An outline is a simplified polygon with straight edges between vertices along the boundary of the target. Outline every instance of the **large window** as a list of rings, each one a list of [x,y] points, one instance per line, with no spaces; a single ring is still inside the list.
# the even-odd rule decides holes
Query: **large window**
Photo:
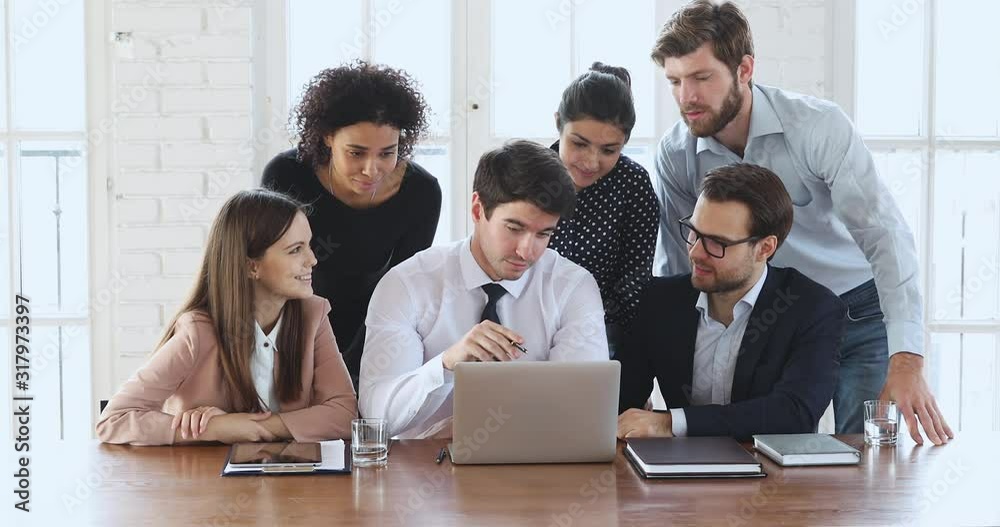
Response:
[[[362,58],[404,69],[418,80],[432,111],[431,135],[417,147],[415,159],[439,179],[445,195],[436,243],[464,237],[468,231],[468,207],[475,164],[481,154],[510,138],[527,138],[549,145],[557,138],[554,116],[564,87],[597,60],[630,69],[639,118],[625,153],[652,171],[653,150],[659,137],[678,117],[673,101],[647,52],[662,22],[682,1],[581,2],[564,0],[469,1],[465,0],[345,0],[334,3],[318,0],[285,0],[268,6],[267,41],[267,94],[260,98],[273,114],[270,122],[280,122],[301,96],[303,85],[321,69]],[[267,157],[292,144],[286,138],[273,144]],[[606,39],[607,27],[630,28]]]
[[[43,441],[64,438],[87,438],[91,436],[89,307],[88,302],[88,190],[85,140],[84,1],[8,0],[0,3],[0,27],[4,28],[0,52],[0,168],[0,312],[0,335],[4,349],[10,349],[16,324],[13,295],[19,293],[29,298],[31,363],[28,393],[34,396],[32,435]],[[5,378],[3,386],[17,395],[24,395]],[[12,362],[14,354],[5,354]]]
[[[1000,13],[1000,3],[993,0],[928,0],[910,3],[893,0],[856,1],[856,122],[916,236],[925,295],[930,380],[941,407],[952,426],[967,430],[1000,430],[1000,281],[997,276],[1000,259],[1000,99],[995,94],[1000,81],[1000,56],[984,46]]]

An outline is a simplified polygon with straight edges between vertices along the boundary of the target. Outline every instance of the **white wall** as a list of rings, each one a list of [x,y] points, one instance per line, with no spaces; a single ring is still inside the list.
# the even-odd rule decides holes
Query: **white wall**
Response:
[[[234,191],[251,186],[257,179],[252,172],[256,134],[252,133],[253,0],[216,1],[109,1],[112,31],[132,33],[131,53],[128,46],[109,44],[113,91],[107,94],[116,126],[109,153],[112,188],[108,242],[111,265],[106,282],[120,281],[122,286],[108,316],[113,327],[110,342],[94,341],[95,365],[106,364],[112,371],[94,374],[111,382],[94,387],[95,399],[106,398],[144,361],[190,287],[210,222],[224,199]],[[757,81],[820,96],[830,96],[826,60],[830,54],[828,47],[827,0],[743,1],[756,36]]]
[[[113,270],[121,283],[110,319],[114,328],[110,343],[95,343],[94,354],[110,353],[112,386],[94,386],[96,398],[105,398],[142,363],[192,284],[209,224],[227,195],[252,185],[251,104],[252,43],[251,28],[252,2],[237,1],[115,1],[110,3],[112,31],[131,33],[131,43],[110,44],[111,110],[115,125],[110,155],[111,198],[109,243]]]

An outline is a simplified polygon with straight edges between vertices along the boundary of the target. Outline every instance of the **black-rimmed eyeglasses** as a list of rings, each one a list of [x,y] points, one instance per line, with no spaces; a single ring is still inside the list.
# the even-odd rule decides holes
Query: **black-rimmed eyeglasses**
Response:
[[[751,236],[740,240],[732,241],[723,240],[712,236],[702,234],[689,223],[691,215],[679,220],[679,227],[681,236],[689,246],[693,246],[700,239],[707,254],[718,259],[724,258],[726,248],[732,246],[747,243],[752,243],[762,238],[759,236]]]

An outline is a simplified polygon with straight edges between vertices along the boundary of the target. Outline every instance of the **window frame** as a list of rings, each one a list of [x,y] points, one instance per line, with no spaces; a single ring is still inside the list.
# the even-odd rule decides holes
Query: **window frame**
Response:
[[[932,342],[932,334],[987,334],[1000,335],[1000,318],[996,314],[992,320],[961,320],[935,317],[933,262],[936,224],[935,193],[938,184],[937,155],[941,150],[966,152],[990,150],[1000,151],[1000,139],[943,137],[937,135],[937,44],[939,40],[937,12],[943,3],[939,0],[925,0],[923,25],[924,93],[921,110],[923,124],[918,137],[862,135],[865,145],[874,153],[892,152],[898,150],[918,151],[923,157],[924,170],[921,175],[921,203],[923,212],[914,235],[921,240],[921,250],[919,255],[924,303],[924,345],[926,361],[924,371],[925,378],[930,376],[931,355],[935,352]],[[839,102],[857,123],[856,104],[859,93],[856,81],[858,74],[856,57],[859,50],[856,37],[856,9],[858,0],[847,3],[844,9],[828,7],[833,16],[836,45],[830,49],[850,49],[849,57],[844,57],[834,65],[837,73],[831,77],[839,80],[837,87],[844,99]],[[1000,426],[1000,395],[994,402],[994,428]],[[961,415],[949,416],[957,429],[961,427]],[[1000,365],[1000,338],[996,338],[995,355]],[[996,368],[995,383],[1000,386],[1000,368]],[[962,353],[962,349],[949,351]]]
[[[107,45],[104,38],[109,16],[108,0],[94,0],[83,5],[84,60],[85,64],[84,89],[85,118],[83,130],[74,131],[62,130],[44,131],[15,129],[13,118],[15,75],[13,45],[14,35],[13,0],[5,0],[0,6],[4,11],[4,53],[6,98],[0,103],[5,104],[7,123],[0,133],[0,140],[5,150],[4,167],[7,173],[6,199],[8,206],[10,273],[5,279],[10,281],[12,295],[22,293],[30,299],[31,291],[23,291],[22,267],[31,263],[23,261],[20,242],[25,232],[19,216],[27,204],[21,203],[19,144],[26,141],[73,141],[82,145],[86,174],[87,239],[88,312],[78,316],[39,316],[32,310],[30,317],[32,329],[45,328],[81,328],[89,334],[87,361],[89,369],[87,397],[92,400],[97,387],[110,385],[112,309],[94,310],[92,303],[95,291],[106,289],[110,277],[103,270],[111,268],[109,245],[109,219],[107,195],[111,179],[99,177],[107,174],[110,119],[109,105],[106,96],[109,91]],[[0,317],[0,326],[7,330],[7,338],[12,338],[17,323],[12,309],[8,317]],[[60,440],[79,431],[67,430],[64,415],[60,410],[59,429]],[[88,419],[93,426],[98,415],[96,400]],[[32,349],[33,361],[42,348],[36,344]],[[62,379],[62,343],[60,343],[59,369]],[[60,400],[66,398],[60,381]],[[13,386],[5,383],[9,390],[13,396]],[[92,133],[100,129],[102,135]],[[13,299],[0,299],[11,303]]]
[[[445,190],[450,202],[442,204],[442,221],[447,221],[451,240],[463,239],[472,232],[470,212],[473,176],[480,153],[503,142],[490,134],[492,105],[489,95],[483,96],[479,80],[491,78],[492,60],[470,61],[469,57],[492,57],[491,48],[490,14],[493,0],[451,0],[452,16],[452,47],[451,112],[464,108],[463,127],[453,127],[449,136],[429,137],[419,144],[424,148],[447,147],[451,157],[451,174]],[[256,136],[265,137],[258,132],[273,126],[275,122],[287,122],[290,109],[287,105],[288,0],[276,0],[272,2],[260,2],[255,5],[255,41],[258,45],[254,59],[260,67],[255,70],[255,85],[264,88],[254,93],[255,107],[254,123]],[[632,137],[625,149],[626,155],[638,148],[647,148],[654,156],[660,137],[680,118],[678,113],[665,110],[675,106],[665,79],[662,75],[654,75],[654,129],[651,137]],[[271,157],[292,145],[288,134],[265,134],[270,140],[256,142],[261,146],[255,154],[254,171],[259,175]],[[655,2],[654,15],[658,27],[673,13],[672,7],[663,2]],[[565,2],[568,11],[571,43],[576,43],[575,22],[576,2]],[[372,38],[365,40],[364,55],[371,58],[376,31],[369,31]],[[579,75],[576,60],[576,46],[571,45],[571,76]],[[547,145],[556,136],[554,131],[551,137],[524,137]],[[362,0],[364,11],[371,22],[372,0]]]

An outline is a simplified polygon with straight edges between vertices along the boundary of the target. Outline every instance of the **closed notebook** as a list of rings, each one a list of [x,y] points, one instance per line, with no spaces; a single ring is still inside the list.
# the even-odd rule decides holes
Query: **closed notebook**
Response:
[[[833,465],[843,464],[859,464],[862,454],[854,448],[826,434],[769,434],[753,436],[755,449],[764,454],[782,466]]]
[[[631,438],[626,440],[625,455],[643,476],[647,478],[729,477],[761,477],[765,475],[759,462],[734,439],[727,437],[682,437],[678,438]]]

